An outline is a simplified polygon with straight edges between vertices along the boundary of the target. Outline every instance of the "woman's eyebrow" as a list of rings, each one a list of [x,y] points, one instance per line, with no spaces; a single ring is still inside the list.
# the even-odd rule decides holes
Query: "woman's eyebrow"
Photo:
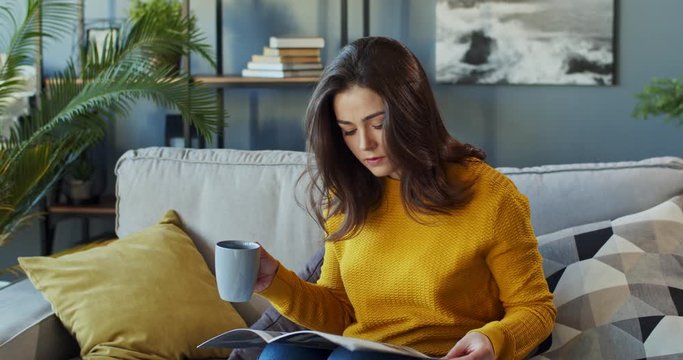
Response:
[[[376,112],[368,115],[364,117],[361,121],[363,121],[364,122],[369,120],[380,115],[382,115],[386,112],[383,110]],[[349,125],[351,125],[353,124],[349,121],[338,119],[337,118],[337,123]]]

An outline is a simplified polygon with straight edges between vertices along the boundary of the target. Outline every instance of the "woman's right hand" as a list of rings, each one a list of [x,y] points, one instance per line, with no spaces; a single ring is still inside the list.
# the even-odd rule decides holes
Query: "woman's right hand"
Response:
[[[272,282],[278,270],[279,266],[279,262],[265,250],[263,246],[261,246],[260,251],[260,262],[258,274],[256,282],[254,289],[255,292],[260,292],[268,288]]]

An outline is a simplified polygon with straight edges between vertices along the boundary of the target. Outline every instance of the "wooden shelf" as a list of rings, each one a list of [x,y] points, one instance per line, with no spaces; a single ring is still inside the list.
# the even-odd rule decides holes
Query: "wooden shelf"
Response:
[[[87,215],[115,215],[115,198],[111,195],[106,197],[102,198],[100,202],[92,204],[75,205],[61,204],[49,204],[46,209],[48,214],[56,214]]]
[[[226,92],[231,88],[253,88],[258,89],[284,87],[308,87],[313,88],[320,81],[319,77],[271,78],[242,77],[238,74],[232,74],[224,75],[223,62],[223,34],[224,30],[223,17],[223,0],[214,0],[215,6],[215,43],[216,65],[216,75],[198,75],[192,76],[193,81],[200,82],[216,89],[219,117],[223,119]],[[341,16],[340,20],[341,26],[341,47],[347,45],[349,32],[348,23],[348,0],[341,0]],[[363,8],[363,36],[369,36],[369,0],[362,0]],[[186,147],[191,147],[191,132],[189,124],[183,127],[184,142]],[[191,74],[189,56],[185,55],[182,60],[184,65],[182,70],[184,74]],[[224,132],[220,132],[217,136],[217,143],[219,148],[226,148]],[[190,0],[181,0],[182,6],[182,13],[185,15],[189,14],[190,6]],[[250,135],[258,131],[256,121],[252,117],[250,121]]]
[[[225,76],[194,76],[192,77],[194,81],[201,82],[208,85],[217,86],[252,86],[265,85],[270,86],[274,85],[311,84],[316,84],[320,78],[316,77],[303,77],[281,78],[268,78],[248,77],[244,77],[236,75],[227,75]]]
[[[45,215],[43,219],[43,225],[41,240],[41,253],[45,256],[53,253],[55,235],[57,224],[64,219],[75,218],[80,220],[81,226],[81,242],[87,242],[97,238],[90,237],[90,220],[93,218],[108,218],[116,216],[115,210],[116,200],[114,196],[104,196],[99,202],[91,204],[74,205],[64,204],[49,204],[45,201],[44,206]],[[107,232],[105,238],[114,238],[116,234]]]

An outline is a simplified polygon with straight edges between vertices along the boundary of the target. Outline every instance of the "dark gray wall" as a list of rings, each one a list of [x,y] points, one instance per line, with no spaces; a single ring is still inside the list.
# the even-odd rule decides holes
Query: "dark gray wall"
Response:
[[[636,101],[633,96],[653,77],[683,76],[683,46],[678,38],[683,31],[683,0],[615,0],[617,85],[608,87],[568,86],[435,85],[435,92],[449,130],[457,137],[485,149],[492,165],[517,166],[557,163],[637,159],[660,155],[683,155],[683,130],[657,119],[645,121],[635,120],[630,115]],[[326,38],[327,46],[323,55],[324,62],[334,56],[339,48],[340,22],[340,1],[304,0],[223,0],[224,73],[239,73],[252,54],[260,52],[270,35],[318,35]],[[243,149],[304,149],[301,123],[311,87],[294,86],[262,89],[227,89],[226,109],[231,115],[227,132],[228,147]],[[371,34],[394,37],[406,43],[418,55],[432,80],[435,72],[435,0],[370,0]],[[122,119],[113,126],[111,137],[114,149],[108,160],[111,164],[126,149],[163,144],[165,110],[143,102],[134,107],[129,119]],[[127,15],[128,0],[108,0],[104,7],[102,0],[86,0],[86,23],[101,26],[111,20],[115,23]],[[211,45],[215,39],[215,2],[211,0],[193,0],[190,5]],[[46,47],[45,68],[48,73],[61,67],[67,57],[75,53],[73,41],[69,40]],[[361,0],[349,0],[350,39],[361,37]],[[193,57],[192,70],[194,74],[209,74],[213,71],[201,60]]]
[[[683,11],[683,0],[616,0],[616,41],[617,85],[608,87],[574,86],[495,86],[435,85],[436,95],[449,129],[456,137],[484,148],[489,154],[489,162],[501,166],[519,166],[574,162],[628,160],[664,155],[683,155],[683,129],[656,119],[645,121],[632,119],[631,114],[635,101],[633,96],[653,77],[683,76],[683,46],[678,39],[683,30],[683,23],[679,18]],[[339,22],[339,1],[249,1],[224,1],[225,72],[238,73],[252,53],[258,52],[270,34],[288,33],[325,36],[328,41],[327,58],[333,57],[338,48]],[[303,139],[299,131],[301,120],[310,89],[290,88],[286,90],[229,90],[227,108],[233,116],[228,131],[229,147],[303,149]],[[417,0],[371,0],[371,34],[394,37],[404,42],[418,55],[432,80],[435,72],[435,1]],[[361,1],[350,1],[351,39],[361,36]],[[255,135],[248,123],[254,112],[258,115]],[[195,11],[202,17],[211,10],[195,6]],[[200,64],[195,64],[195,70],[202,70]],[[248,141],[254,138],[258,139],[255,145]],[[320,23],[327,15],[327,24]]]
[[[574,162],[626,160],[662,155],[683,155],[683,130],[657,119],[645,121],[632,119],[631,114],[635,101],[633,96],[653,77],[683,76],[683,47],[677,35],[683,33],[683,23],[679,18],[683,11],[683,0],[615,0],[617,85],[608,87],[566,86],[435,85],[435,92],[448,128],[457,138],[483,148],[489,153],[489,161],[496,166],[519,166]],[[327,38],[324,61],[334,56],[339,48],[340,22],[340,1],[302,0],[223,0],[224,73],[239,73],[252,54],[260,52],[270,35],[318,35]],[[305,149],[301,125],[311,87],[295,86],[282,88],[256,89],[227,89],[226,109],[231,115],[227,132],[227,147],[243,149]],[[435,72],[435,0],[370,0],[371,34],[394,37],[406,43],[418,56],[432,80]],[[115,150],[109,157],[110,164],[126,149],[163,144],[163,110],[144,103],[135,106],[130,118],[119,121],[111,134]],[[101,6],[101,0],[86,0],[86,20],[126,17],[128,0],[109,0],[108,6]],[[212,45],[215,38],[215,2],[208,0],[192,0],[191,7]],[[361,36],[361,0],[349,0],[350,39]],[[47,70],[60,67],[64,58],[63,49],[74,49],[70,44],[49,47],[46,65]],[[201,60],[193,58],[192,71],[197,74],[209,74],[212,70]]]

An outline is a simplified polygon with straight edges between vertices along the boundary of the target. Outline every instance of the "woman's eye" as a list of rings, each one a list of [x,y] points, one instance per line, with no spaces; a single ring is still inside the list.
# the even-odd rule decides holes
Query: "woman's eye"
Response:
[[[343,135],[346,136],[350,136],[354,134],[355,134],[356,130],[356,129],[352,130],[343,130]]]
[[[374,125],[372,126],[373,128],[378,130],[383,129],[383,123],[379,123],[381,124]]]

